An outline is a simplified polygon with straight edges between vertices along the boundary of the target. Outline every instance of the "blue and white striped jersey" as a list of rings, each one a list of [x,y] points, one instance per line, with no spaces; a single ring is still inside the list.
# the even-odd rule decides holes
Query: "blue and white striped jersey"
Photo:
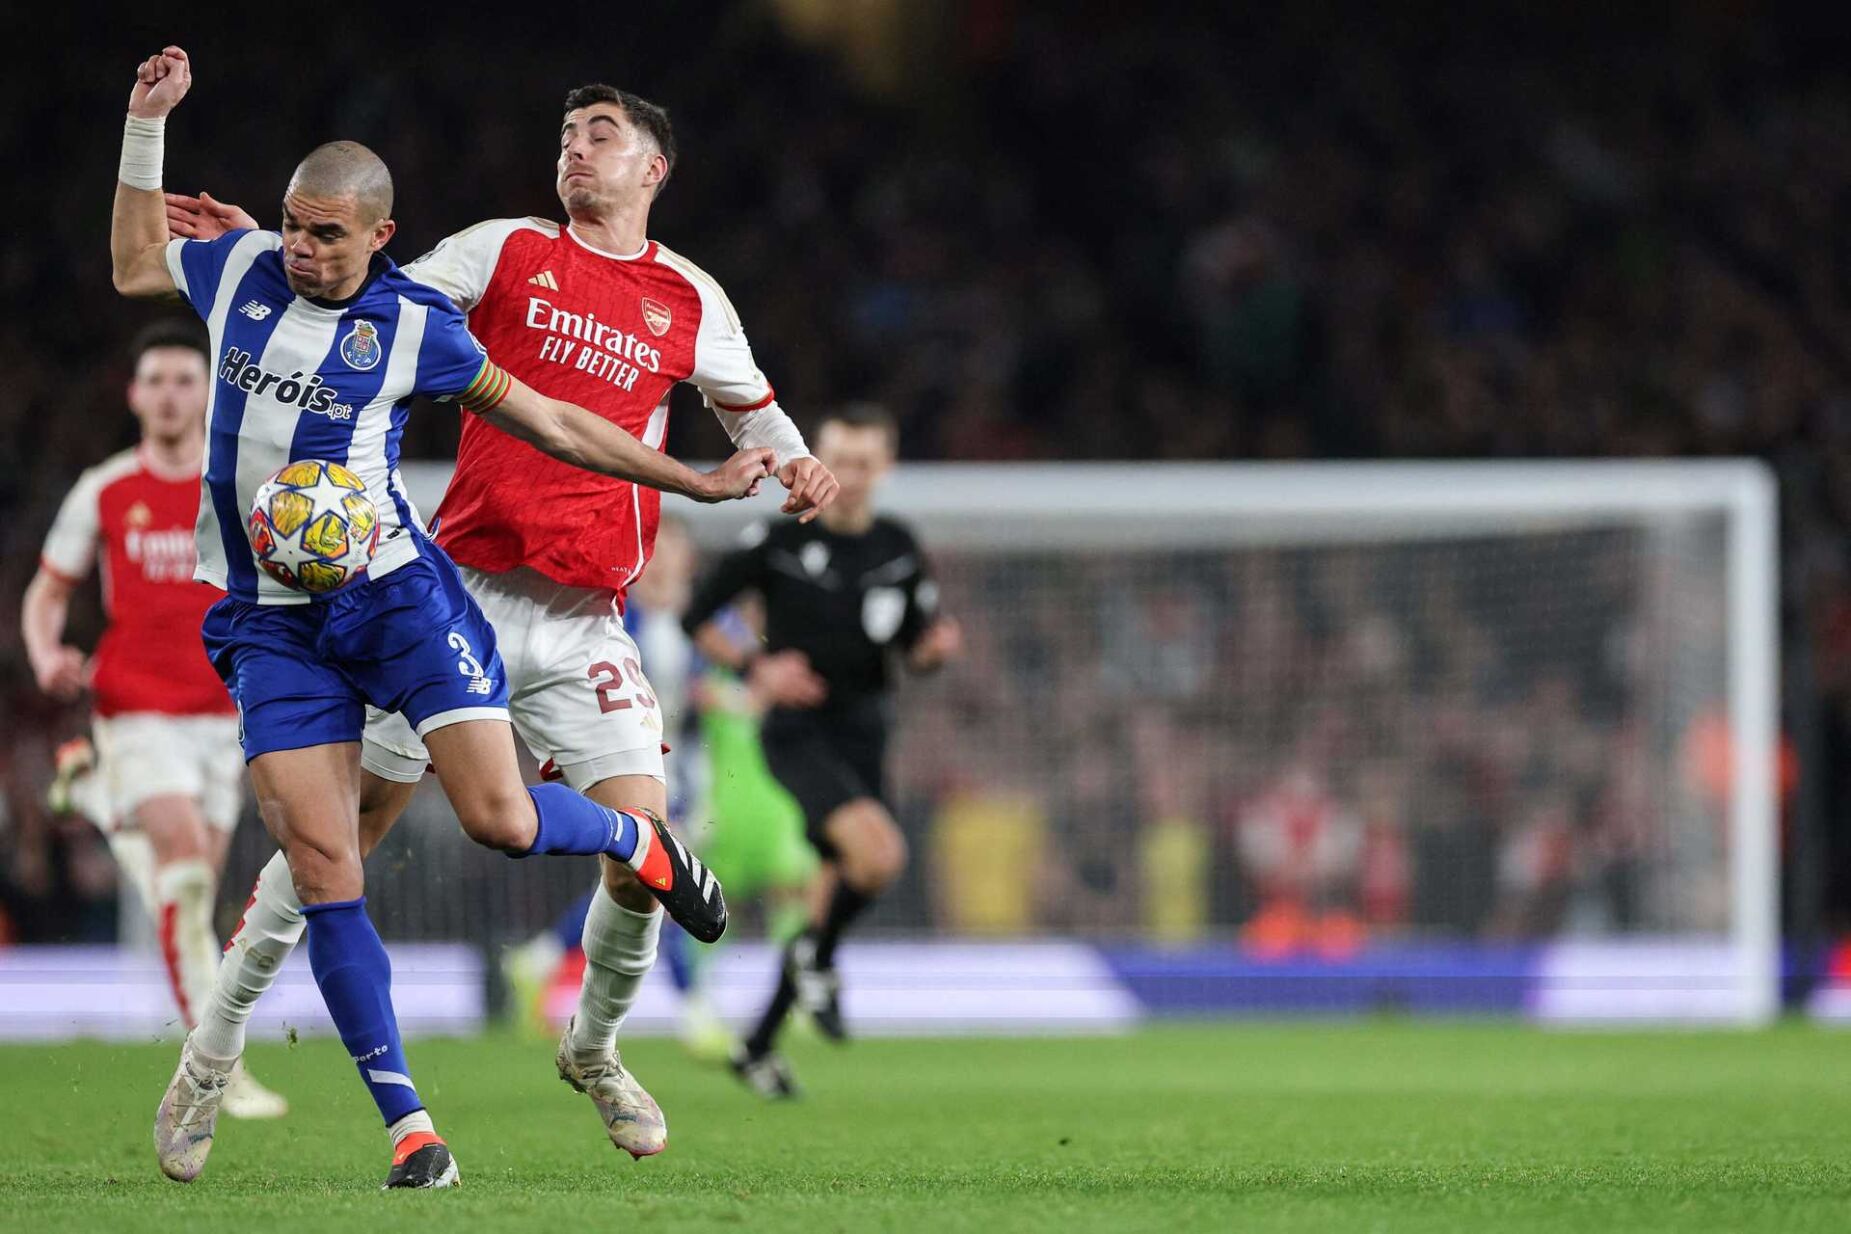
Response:
[[[319,598],[285,588],[258,569],[244,530],[249,507],[261,483],[289,461],[313,458],[340,462],[361,477],[379,512],[382,533],[370,573],[379,577],[420,555],[425,535],[399,474],[399,445],[411,397],[464,398],[499,372],[467,329],[466,319],[445,294],[413,279],[380,254],[359,294],[339,306],[324,306],[295,295],[285,280],[279,233],[237,230],[212,241],[174,240],[167,246],[167,265],[179,291],[207,323],[216,373],[207,413],[207,448],[196,534],[198,561],[194,576],[241,599],[266,604],[303,604]]]

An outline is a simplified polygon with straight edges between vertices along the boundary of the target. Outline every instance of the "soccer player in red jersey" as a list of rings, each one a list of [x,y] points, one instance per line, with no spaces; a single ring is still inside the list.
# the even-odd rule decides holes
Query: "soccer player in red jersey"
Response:
[[[774,449],[776,478],[789,490],[784,510],[808,520],[834,499],[836,480],[810,453],[755,362],[737,313],[712,277],[647,236],[648,212],[676,162],[676,144],[668,116],[658,105],[610,86],[592,85],[566,96],[555,183],[568,223],[534,218],[491,220],[457,233],[405,270],[451,296],[494,362],[542,393],[586,406],[658,448],[665,438],[669,391],[680,381],[695,384],[737,447]],[[486,425],[465,419],[454,477],[433,521],[436,540],[459,564],[466,585],[495,627],[508,675],[512,719],[537,759],[550,760],[569,785],[614,808],[666,811],[661,712],[621,618],[624,592],[648,562],[658,522],[659,492],[577,471]],[[666,1124],[657,1103],[623,1067],[615,1048],[616,1033],[656,955],[661,915],[629,869],[607,860],[582,935],[588,961],[578,1006],[555,1057],[560,1076],[592,1099],[614,1145],[639,1157],[666,1145]],[[283,866],[275,861],[261,876],[253,905],[227,953],[205,1030],[216,1054],[233,1057],[242,1046],[242,1022],[288,948],[299,913]],[[422,744],[399,716],[374,714],[363,745],[362,844],[374,844],[400,815],[428,762]],[[170,196],[169,226],[177,235],[205,238],[252,221],[235,207],[209,199]]]
[[[127,403],[143,430],[140,443],[85,471],[64,501],[44,545],[38,570],[25,594],[21,617],[22,636],[40,689],[69,701],[90,690],[98,761],[96,803],[86,811],[107,837],[120,868],[152,916],[177,1009],[191,1030],[209,999],[220,954],[211,916],[230,838],[239,818],[244,772],[235,706],[204,652],[198,633],[205,610],[222,594],[193,580],[209,364],[202,334],[182,322],[153,325],[135,340]],[[107,624],[92,658],[63,641],[70,600],[92,569],[100,567]],[[237,1117],[281,1117],[288,1104],[238,1069],[225,1093],[224,1110]]]

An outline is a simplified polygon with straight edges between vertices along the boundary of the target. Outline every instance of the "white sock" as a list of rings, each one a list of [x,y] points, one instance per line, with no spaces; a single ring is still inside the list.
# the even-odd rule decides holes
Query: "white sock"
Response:
[[[587,961],[568,1045],[580,1056],[600,1055],[613,1048],[618,1029],[633,1004],[643,980],[655,962],[663,912],[654,910],[641,914],[618,905],[601,882],[591,904],[581,936]]]
[[[305,922],[284,854],[277,852],[261,871],[250,903],[219,963],[209,998],[192,1037],[195,1049],[215,1059],[237,1059],[244,1051],[246,1024],[259,997],[272,986],[285,959],[303,935]]]
[[[217,952],[211,918],[217,883],[211,867],[204,859],[194,858],[172,862],[154,871],[155,912],[157,937],[182,1018],[189,1029],[195,1025],[211,996]]]
[[[390,1125],[387,1130],[394,1148],[398,1145],[409,1135],[415,1132],[435,1133],[432,1121],[427,1111],[422,1108],[409,1113]]]

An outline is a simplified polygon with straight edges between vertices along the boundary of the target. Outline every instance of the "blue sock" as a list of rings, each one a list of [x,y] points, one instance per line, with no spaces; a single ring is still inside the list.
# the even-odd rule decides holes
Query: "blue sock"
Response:
[[[339,1033],[388,1127],[408,1114],[424,1108],[410,1077],[390,996],[390,964],[386,951],[364,909],[365,899],[304,905],[310,967]]]
[[[609,809],[559,783],[543,783],[527,788],[538,815],[537,834],[529,851],[517,856],[606,853],[621,861],[629,861],[637,845],[637,822],[626,813]]]

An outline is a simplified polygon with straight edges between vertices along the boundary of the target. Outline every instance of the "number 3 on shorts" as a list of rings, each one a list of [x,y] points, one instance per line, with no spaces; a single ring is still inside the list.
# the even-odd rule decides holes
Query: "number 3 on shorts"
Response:
[[[460,632],[452,631],[447,635],[447,643],[451,648],[459,653],[458,669],[461,674],[468,677],[477,678],[485,675],[481,663],[475,656],[466,638]]]
[[[621,668],[606,660],[589,665],[588,676],[596,691],[601,713],[627,710],[639,703],[647,710],[655,710],[658,706],[657,700],[650,692],[639,662],[633,657],[625,657]],[[623,696],[626,691],[634,691],[634,699]]]

